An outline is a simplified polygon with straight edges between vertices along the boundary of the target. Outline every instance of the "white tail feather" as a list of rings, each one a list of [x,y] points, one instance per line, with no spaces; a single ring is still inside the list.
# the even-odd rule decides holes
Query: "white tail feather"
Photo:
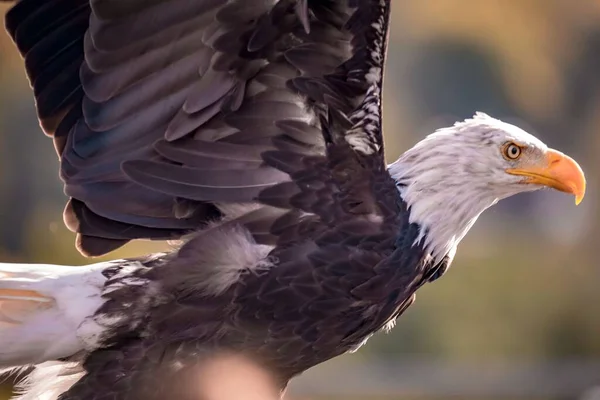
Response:
[[[106,279],[101,272],[114,263],[101,263],[78,267],[37,264],[0,264],[0,368],[41,363],[47,361],[70,356],[85,348],[85,339],[78,334],[78,329],[85,319],[93,315],[102,304],[101,294]]]
[[[49,361],[39,365],[26,377],[17,385],[16,392],[20,394],[11,400],[56,400],[60,395],[71,387],[83,374],[81,367],[77,362],[67,362]]]

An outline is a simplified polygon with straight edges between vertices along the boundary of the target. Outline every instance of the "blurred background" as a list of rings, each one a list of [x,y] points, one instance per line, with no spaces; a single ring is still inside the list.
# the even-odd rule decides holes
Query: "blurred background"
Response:
[[[416,303],[401,317],[392,333],[375,335],[357,354],[344,356],[309,371],[294,382],[287,396],[296,399],[445,399],[600,399],[600,205],[598,188],[600,160],[600,0],[404,0],[394,2],[385,88],[385,133],[390,161],[431,131],[479,111],[515,123],[578,160],[586,173],[589,188],[585,201],[577,208],[570,196],[548,191],[521,195],[502,202],[485,213],[462,244],[449,274],[420,290]],[[39,129],[29,88],[20,59],[7,34],[0,33],[0,260],[4,262],[44,262],[76,265],[90,263],[75,251],[74,235],[63,226],[62,211],[66,199],[57,175],[58,161],[51,141]],[[130,245],[107,258],[137,255],[165,248],[161,243],[143,242]],[[8,383],[0,400],[10,395]],[[0,6],[0,16],[8,7]]]

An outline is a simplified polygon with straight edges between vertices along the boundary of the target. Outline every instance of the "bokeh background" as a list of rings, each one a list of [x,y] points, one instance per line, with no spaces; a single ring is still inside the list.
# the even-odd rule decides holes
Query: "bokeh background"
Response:
[[[377,335],[356,354],[344,356],[311,370],[293,384],[288,396],[297,399],[459,398],[464,399],[600,399],[600,206],[598,187],[600,168],[600,0],[394,0],[385,88],[385,132],[389,161],[433,130],[469,116],[479,110],[517,124],[578,160],[586,173],[589,191],[583,203],[575,208],[572,197],[551,191],[522,195],[504,201],[485,213],[464,241],[448,275],[420,290],[417,300],[389,335]],[[58,161],[51,142],[38,128],[33,102],[20,59],[7,34],[0,32],[0,260],[4,262],[43,262],[76,265],[88,263],[74,248],[74,235],[63,226],[62,213],[65,200],[57,173]],[[110,258],[142,254],[165,247],[162,243],[140,242],[112,254]],[[9,8],[0,5],[0,16]]]

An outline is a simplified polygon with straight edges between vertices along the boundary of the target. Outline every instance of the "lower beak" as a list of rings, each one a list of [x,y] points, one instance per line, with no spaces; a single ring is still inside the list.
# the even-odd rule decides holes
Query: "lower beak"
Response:
[[[505,170],[510,174],[527,177],[522,183],[543,185],[567,193],[574,194],[577,206],[583,199],[585,194],[586,182],[584,174],[579,164],[570,157],[556,150],[549,149],[546,153],[546,156],[540,165],[534,165],[523,168],[513,168]]]

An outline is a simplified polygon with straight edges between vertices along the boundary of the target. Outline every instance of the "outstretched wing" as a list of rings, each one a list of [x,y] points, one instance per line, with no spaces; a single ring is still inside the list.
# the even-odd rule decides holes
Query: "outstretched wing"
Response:
[[[23,57],[34,92],[41,126],[53,139],[61,161],[61,176],[70,199],[65,211],[66,225],[78,234],[78,248],[86,255],[101,255],[137,238],[166,239],[178,237],[231,210],[228,204],[255,202],[258,198],[277,207],[282,201],[296,210],[318,198],[321,217],[336,218],[326,210],[336,192],[320,193],[318,186],[329,178],[329,170],[341,161],[327,155],[326,146],[344,141],[350,150],[342,155],[354,158],[356,164],[340,174],[359,168],[383,170],[380,99],[390,0],[44,0],[21,0],[6,14],[6,26]],[[313,186],[298,194],[298,186],[308,179]],[[339,177],[362,186],[367,183]],[[360,157],[373,158],[365,165]]]

